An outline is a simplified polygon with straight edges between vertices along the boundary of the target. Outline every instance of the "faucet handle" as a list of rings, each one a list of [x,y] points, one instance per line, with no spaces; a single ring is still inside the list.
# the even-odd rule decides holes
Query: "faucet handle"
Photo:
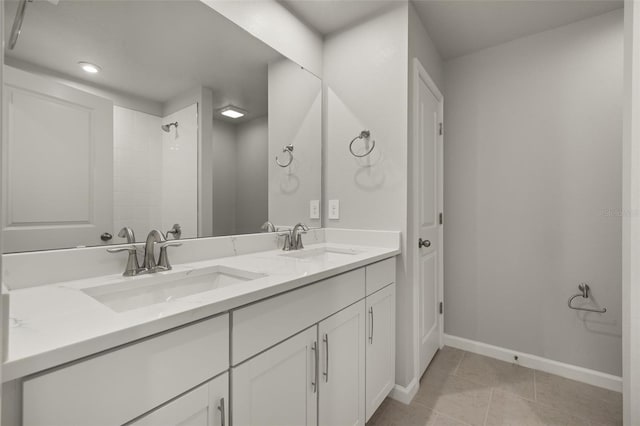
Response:
[[[172,234],[175,240],[180,239],[182,234],[182,230],[180,225],[176,223],[173,226],[170,230],[166,232],[166,238],[168,238],[168,234]]]
[[[288,230],[284,232],[278,232],[277,236],[279,237],[283,236],[285,237],[283,246],[282,251],[287,251],[291,250],[291,230]]]
[[[298,233],[296,237],[295,246],[298,249],[303,249],[304,247],[302,240],[302,234],[306,233],[306,231],[302,231]]]
[[[128,252],[128,258],[125,270],[122,276],[133,276],[138,274],[141,269],[139,265],[137,254],[137,249],[135,245],[128,246],[115,248],[109,248],[106,250],[110,253]]]
[[[111,253],[115,253],[129,251],[127,252],[137,251],[137,249],[135,245],[130,245],[128,246],[119,247],[113,248],[109,248],[108,247],[107,252]]]
[[[163,268],[162,270],[171,270],[172,268],[168,258],[167,249],[169,247],[177,247],[182,245],[182,243],[171,241],[164,241],[166,242],[158,243],[158,245],[160,248],[160,252],[158,264],[158,267]]]
[[[181,242],[169,241],[164,241],[166,242],[155,243],[162,249],[168,247],[177,247],[182,245],[182,243]]]

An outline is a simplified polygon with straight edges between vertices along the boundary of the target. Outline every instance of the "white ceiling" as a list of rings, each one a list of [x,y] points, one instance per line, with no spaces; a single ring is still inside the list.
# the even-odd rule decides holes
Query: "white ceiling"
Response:
[[[386,9],[398,4],[398,0],[280,0],[280,3],[323,36],[338,31],[355,24],[377,14]]]
[[[22,31],[14,51],[5,51],[7,58],[34,64],[92,85],[163,103],[196,87],[203,86],[214,89],[215,107],[221,107],[230,103],[249,111],[248,118],[264,115],[267,111],[267,63],[283,57],[278,53],[197,0],[128,1],[98,0],[61,0],[57,6],[45,1],[28,2]],[[6,3],[5,32],[7,38],[15,14],[17,0],[10,0]],[[103,71],[95,75],[86,74],[76,63],[83,60],[101,65]]]
[[[465,0],[447,1],[417,0],[414,4],[420,18],[444,60],[446,60],[509,41],[605,13],[623,6],[622,0],[530,0],[509,1]]]
[[[444,60],[446,60],[518,38],[554,28],[573,22],[602,14],[623,6],[623,0],[412,0],[420,18]],[[399,3],[403,0],[281,0],[282,4],[321,34],[325,36],[355,24]]]

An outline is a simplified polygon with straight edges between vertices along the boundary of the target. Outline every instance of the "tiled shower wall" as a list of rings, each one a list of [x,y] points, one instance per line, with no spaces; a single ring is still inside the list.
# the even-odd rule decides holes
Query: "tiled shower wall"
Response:
[[[144,233],[153,228],[161,227],[161,185],[162,143],[161,130],[162,118],[148,114],[116,106],[114,110],[114,232],[117,233],[123,226],[128,226],[138,232],[137,239],[144,238]],[[120,238],[114,235],[114,242],[122,242]]]
[[[114,242],[125,242],[116,235],[123,226],[130,226],[136,233],[137,241],[142,241],[149,230],[156,228],[166,232],[174,222],[183,226],[183,237],[194,237],[197,231],[197,109],[195,104],[165,118],[156,116],[117,106],[114,107],[114,232]],[[161,125],[170,121],[179,121],[178,134],[173,127],[170,133],[166,133],[161,130]],[[163,207],[163,203],[176,206],[173,210]]]

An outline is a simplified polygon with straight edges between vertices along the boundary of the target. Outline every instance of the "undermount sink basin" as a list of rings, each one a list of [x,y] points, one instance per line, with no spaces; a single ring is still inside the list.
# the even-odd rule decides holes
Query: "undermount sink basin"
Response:
[[[313,261],[327,261],[342,260],[347,257],[362,253],[362,251],[351,249],[332,247],[322,247],[318,248],[297,250],[282,254],[282,256]]]
[[[192,295],[209,291],[264,277],[266,275],[223,266],[214,266],[197,270],[191,270],[180,272],[162,273],[144,276],[137,277],[81,290],[86,294],[116,312],[123,312],[151,305],[170,302],[177,299]]]

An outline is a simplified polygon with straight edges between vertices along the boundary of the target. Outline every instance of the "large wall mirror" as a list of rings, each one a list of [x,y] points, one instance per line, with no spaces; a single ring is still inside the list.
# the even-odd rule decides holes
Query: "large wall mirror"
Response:
[[[38,0],[31,2],[9,0],[5,3],[4,100],[2,123],[2,228],[3,252],[11,252],[126,243],[125,226],[135,231],[136,241],[144,240],[149,230],[175,231],[174,223],[180,225],[181,239],[259,232],[267,220],[278,226],[290,226],[300,221],[318,227],[321,219],[309,210],[321,197],[321,80],[200,2],[193,0],[132,1],[106,0]],[[20,35],[12,47],[11,31],[22,7],[25,11]]]

